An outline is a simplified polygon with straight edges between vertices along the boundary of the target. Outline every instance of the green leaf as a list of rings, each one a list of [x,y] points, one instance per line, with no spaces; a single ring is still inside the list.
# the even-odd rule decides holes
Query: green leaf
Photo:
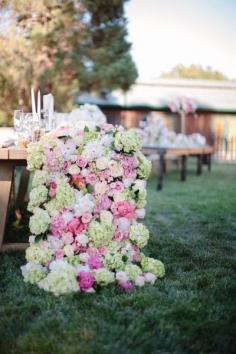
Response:
[[[90,184],[88,184],[86,188],[87,188],[88,193],[92,193],[93,191],[93,186]]]
[[[86,125],[84,128],[84,132],[89,132],[89,129]]]
[[[35,238],[35,243],[37,243],[43,239],[43,235],[37,235]]]

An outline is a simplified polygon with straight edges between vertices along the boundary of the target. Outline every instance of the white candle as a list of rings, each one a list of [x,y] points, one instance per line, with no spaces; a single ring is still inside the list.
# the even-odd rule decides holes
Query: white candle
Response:
[[[35,96],[33,87],[31,87],[31,98],[32,108],[33,118],[36,119],[36,109],[35,100]]]
[[[41,94],[39,89],[38,94],[37,109],[37,111],[39,119],[41,118]]]

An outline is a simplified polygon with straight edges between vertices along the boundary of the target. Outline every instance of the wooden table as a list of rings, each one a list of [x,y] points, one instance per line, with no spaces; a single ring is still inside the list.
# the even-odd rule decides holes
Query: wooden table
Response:
[[[161,190],[163,187],[163,182],[164,174],[166,170],[166,158],[173,157],[180,157],[181,159],[180,180],[185,181],[187,177],[187,156],[193,156],[197,158],[197,169],[196,171],[199,176],[202,172],[202,168],[204,156],[206,157],[206,161],[208,166],[208,171],[212,170],[211,169],[211,156],[214,151],[213,147],[209,146],[200,147],[172,148],[163,147],[156,145],[149,146],[143,146],[143,152],[145,155],[158,154],[159,158],[159,165],[157,186],[157,190]]]
[[[14,170],[16,166],[26,166],[26,160],[27,154],[26,149],[21,149],[14,147],[9,148],[0,148],[0,251],[13,250],[22,250],[26,248],[28,244],[26,243],[3,243],[5,229],[7,217],[9,206],[10,197],[13,184]],[[17,201],[21,202],[26,192],[28,178],[29,172],[24,168],[20,181],[19,192],[17,197]]]

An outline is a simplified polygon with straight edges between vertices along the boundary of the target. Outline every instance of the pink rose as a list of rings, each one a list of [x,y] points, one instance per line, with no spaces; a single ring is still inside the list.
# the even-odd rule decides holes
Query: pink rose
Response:
[[[81,218],[82,222],[86,224],[90,222],[92,218],[92,214],[90,213],[86,213],[84,214],[83,214]]]
[[[124,190],[124,186],[122,182],[118,181],[116,182],[114,182],[110,184],[110,191],[111,193],[115,193],[122,192]]]
[[[87,290],[91,289],[95,281],[95,279],[92,273],[87,271],[83,271],[83,270],[79,272],[79,277],[78,277],[80,289],[83,291],[87,291]]]
[[[57,251],[56,249],[54,256],[55,254],[56,259],[62,259],[64,256],[64,251],[62,249],[58,249]]]
[[[103,264],[100,257],[98,256],[90,256],[87,263],[88,263],[89,267],[92,269],[98,269],[103,267]]]
[[[81,156],[76,160],[77,165],[82,168],[84,168],[87,164],[88,163],[87,159]]]
[[[85,179],[87,184],[92,184],[92,185],[96,183],[97,179],[95,174],[91,173],[87,174],[89,175],[86,175]]]
[[[56,182],[51,182],[50,185],[49,196],[51,197],[55,197],[56,194],[57,184]]]
[[[98,250],[100,255],[105,255],[107,252],[107,247],[105,246],[100,246]]]

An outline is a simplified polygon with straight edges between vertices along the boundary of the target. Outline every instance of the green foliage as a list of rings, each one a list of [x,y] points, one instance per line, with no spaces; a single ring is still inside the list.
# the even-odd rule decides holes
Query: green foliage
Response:
[[[57,110],[70,109],[79,91],[85,90],[103,93],[116,88],[127,90],[137,77],[137,71],[129,53],[130,45],[127,40],[126,21],[124,14],[124,4],[126,0],[41,0],[9,0],[2,3],[0,15],[5,19],[5,24],[0,31],[0,50],[1,54],[0,71],[0,106],[9,114],[21,105],[25,110],[29,110],[30,94],[30,86],[38,87],[45,93],[52,91],[56,98]]]
[[[166,267],[166,276],[154,286],[146,286],[130,292],[125,292],[114,287],[103,289],[96,294],[76,294],[57,298],[29,284],[23,282],[19,267],[25,262],[23,253],[2,254],[0,258],[0,316],[0,350],[1,354],[9,353],[18,354],[26,353],[37,354],[110,354],[215,353],[235,354],[235,332],[236,328],[235,315],[236,308],[235,297],[236,286],[235,277],[236,226],[235,222],[236,188],[235,179],[236,165],[214,165],[211,175],[205,171],[201,176],[197,176],[191,167],[186,183],[179,182],[177,172],[167,172],[165,179],[165,185],[162,192],[156,192],[156,179],[150,179],[148,187],[148,198],[146,223],[150,231],[150,241],[147,247],[147,255],[163,260]]]
[[[189,66],[185,66],[181,64],[179,64],[172,69],[168,72],[162,74],[161,77],[166,78],[176,78],[193,79],[197,79],[218,80],[228,80],[228,78],[222,73],[216,70],[214,70],[210,67],[204,68],[200,65],[195,65],[193,64]]]

